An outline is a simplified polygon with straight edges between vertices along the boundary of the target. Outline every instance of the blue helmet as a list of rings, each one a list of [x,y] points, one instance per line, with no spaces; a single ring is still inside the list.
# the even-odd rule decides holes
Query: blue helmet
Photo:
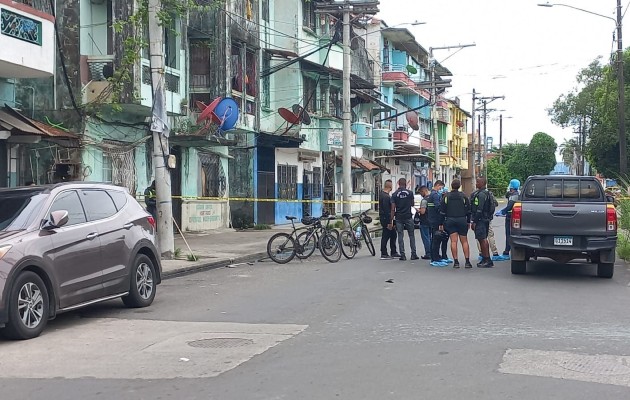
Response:
[[[512,179],[509,183],[508,189],[519,190],[520,186],[520,181],[517,179]]]

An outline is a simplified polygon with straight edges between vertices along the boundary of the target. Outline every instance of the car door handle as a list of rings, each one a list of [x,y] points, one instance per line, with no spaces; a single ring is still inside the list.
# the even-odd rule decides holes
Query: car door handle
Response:
[[[89,240],[92,240],[96,238],[97,236],[98,238],[98,233],[97,233],[94,232],[89,234],[85,237]]]
[[[128,223],[124,225],[123,224],[123,228],[129,230],[127,229],[131,229],[134,225],[134,224],[130,222]]]

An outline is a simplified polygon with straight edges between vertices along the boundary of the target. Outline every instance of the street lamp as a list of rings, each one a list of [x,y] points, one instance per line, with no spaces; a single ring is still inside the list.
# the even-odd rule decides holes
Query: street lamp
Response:
[[[623,55],[622,34],[622,9],[621,0],[617,0],[617,18],[615,18],[580,8],[565,4],[557,3],[539,3],[538,6],[543,7],[547,7],[560,6],[569,8],[611,20],[615,23],[617,32],[617,61],[618,101],[618,132],[619,146],[620,168],[620,176],[625,177],[627,173],[627,141],[625,131],[625,99],[624,92],[625,92]]]

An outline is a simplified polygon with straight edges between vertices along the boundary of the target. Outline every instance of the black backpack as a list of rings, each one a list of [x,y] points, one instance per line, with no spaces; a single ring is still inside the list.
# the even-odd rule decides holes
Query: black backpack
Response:
[[[483,215],[485,218],[492,219],[494,215],[495,211],[498,206],[498,202],[492,192],[488,190],[484,189],[488,195],[488,198],[484,205]],[[472,206],[474,205],[480,191],[476,191],[471,199]]]

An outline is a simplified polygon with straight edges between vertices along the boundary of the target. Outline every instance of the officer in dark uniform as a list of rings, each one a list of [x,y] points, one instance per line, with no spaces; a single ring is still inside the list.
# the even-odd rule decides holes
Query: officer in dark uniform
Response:
[[[405,178],[400,178],[398,182],[399,188],[391,197],[391,220],[388,228],[392,228],[394,224],[394,219],[397,232],[400,256],[399,260],[406,261],[404,242],[404,231],[406,231],[409,237],[411,252],[411,260],[416,260],[420,258],[417,256],[414,229],[414,223],[412,215],[412,209],[414,205],[414,194],[406,188],[407,183]]]
[[[433,188],[427,198],[427,202],[428,218],[432,237],[431,240],[431,266],[442,267],[447,265],[447,263],[442,261],[442,257],[440,257],[440,250],[443,240],[443,231],[438,230],[441,220],[439,209],[440,199],[440,192],[445,186],[443,181],[437,180],[434,184]]]
[[[440,205],[440,216],[441,222],[439,228],[440,231],[447,231],[450,237],[451,243],[451,250],[454,262],[453,268],[459,268],[457,249],[458,238],[462,245],[463,251],[465,258],[465,268],[472,268],[470,261],[470,251],[467,236],[470,225],[470,202],[464,193],[460,192],[461,183],[458,179],[454,179],[451,184],[452,191],[443,196]]]
[[[155,180],[153,180],[150,186],[145,189],[144,194],[144,198],[146,206],[146,210],[153,216],[153,218],[157,220],[156,194]]]
[[[491,200],[486,187],[487,182],[485,178],[477,178],[476,185],[477,190],[471,195],[471,200],[472,228],[475,234],[475,237],[479,242],[482,254],[482,261],[476,265],[481,268],[492,268],[494,265],[490,256],[490,252],[488,238],[488,233],[490,222],[493,216],[488,214],[488,202]]]

